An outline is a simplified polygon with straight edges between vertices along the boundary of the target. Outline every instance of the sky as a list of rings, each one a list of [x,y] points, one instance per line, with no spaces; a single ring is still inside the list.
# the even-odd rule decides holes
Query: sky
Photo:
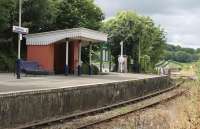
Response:
[[[124,10],[131,11],[135,11],[142,15],[149,16],[154,20],[157,25],[161,25],[162,29],[163,27],[167,33],[167,42],[170,44],[179,45],[183,47],[196,48],[200,48],[200,0],[95,0],[95,2],[102,10],[105,14],[107,19],[108,18],[113,17],[115,16],[117,12]]]

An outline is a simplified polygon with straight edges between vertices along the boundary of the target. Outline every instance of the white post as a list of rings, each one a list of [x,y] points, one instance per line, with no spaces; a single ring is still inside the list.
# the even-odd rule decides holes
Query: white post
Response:
[[[123,41],[120,43],[121,47],[121,55],[123,58]]]
[[[79,50],[79,64],[81,67],[81,43],[80,41]]]
[[[120,43],[121,47],[121,59],[123,59],[123,41]],[[124,63],[120,62],[120,68],[121,74],[123,71],[123,64]]]
[[[92,63],[91,61],[92,55],[91,53],[92,47],[91,43],[89,46],[89,63],[90,67]]]
[[[66,44],[66,66],[68,66],[68,57],[69,47],[69,43],[67,39]]]
[[[18,39],[18,59],[22,58],[21,57],[20,52],[21,54],[21,46],[22,34],[17,35],[19,36]],[[21,27],[21,14],[22,2],[23,1],[19,0],[19,27]]]
[[[92,53],[91,55],[92,46],[90,42],[89,47],[89,72],[88,70],[89,73],[87,74],[92,75]]]
[[[66,43],[66,61],[64,69],[65,69],[65,75],[67,76],[69,73],[68,58],[68,56],[69,50],[68,52],[69,48],[69,42],[67,38]]]

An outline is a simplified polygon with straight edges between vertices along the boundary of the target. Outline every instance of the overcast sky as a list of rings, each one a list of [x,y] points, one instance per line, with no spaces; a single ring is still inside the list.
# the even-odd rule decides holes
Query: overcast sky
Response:
[[[149,17],[153,18],[157,25],[161,25],[166,31],[168,35],[167,34],[168,43],[179,45],[183,47],[200,48],[200,41],[199,43],[200,37],[200,0],[95,0],[97,5],[101,7],[105,14],[107,18],[115,16],[118,11],[124,10],[135,11],[142,15],[151,16]]]

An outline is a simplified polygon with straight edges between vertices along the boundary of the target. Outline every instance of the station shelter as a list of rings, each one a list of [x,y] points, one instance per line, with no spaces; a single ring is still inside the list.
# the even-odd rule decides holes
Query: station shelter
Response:
[[[69,29],[53,31],[40,33],[32,34],[30,34],[26,36],[27,53],[27,60],[30,61],[36,61],[39,65],[50,73],[65,73],[66,75],[69,73],[78,74],[79,76],[81,69],[81,48],[89,45],[89,68],[91,68],[91,45],[95,43],[103,43],[107,42],[107,34],[101,32],[88,29],[84,28],[72,28],[74,29]]]

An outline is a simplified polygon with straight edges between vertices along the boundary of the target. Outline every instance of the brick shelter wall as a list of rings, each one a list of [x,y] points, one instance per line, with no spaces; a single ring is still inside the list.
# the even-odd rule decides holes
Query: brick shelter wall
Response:
[[[28,45],[27,48],[27,60],[36,61],[46,70],[48,70],[50,72],[54,72],[54,45],[48,45],[40,46]]]
[[[50,72],[60,74],[60,73],[64,73],[64,68],[66,60],[66,44],[61,42],[59,42],[49,45],[28,45],[27,48],[27,60],[34,61],[38,62],[44,69],[49,71]],[[81,44],[79,40],[74,40],[69,43],[69,68],[71,73],[76,73],[79,62],[79,50],[80,44]]]
[[[79,51],[80,41],[76,40],[72,42],[70,42],[69,47],[69,52],[70,50],[69,55],[69,65],[70,71],[71,73],[76,72],[78,71],[76,71],[79,63]]]

